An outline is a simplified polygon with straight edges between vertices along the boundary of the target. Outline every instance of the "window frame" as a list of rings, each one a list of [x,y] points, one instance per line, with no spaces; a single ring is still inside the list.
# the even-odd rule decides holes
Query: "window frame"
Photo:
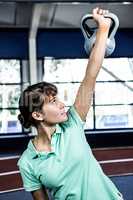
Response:
[[[20,75],[20,82],[15,83],[17,82],[10,83],[12,82],[9,83],[5,82],[4,83],[0,83],[0,85],[13,86],[11,85],[16,86],[18,86],[16,85],[20,86],[20,94],[23,90],[23,87],[25,83],[23,80],[23,68],[22,61],[24,60],[20,59],[16,58],[17,59],[13,58],[11,59],[0,59],[3,60],[15,60],[19,61],[20,65],[19,71]],[[21,128],[21,131],[15,132],[11,131],[13,132],[1,132],[0,135],[1,140],[3,138],[12,138],[12,137],[14,138],[15,136],[19,137],[23,136],[22,137],[28,134],[30,135],[31,131],[29,130],[25,130],[20,124]],[[0,110],[16,110],[16,111],[18,110],[19,111],[18,107],[10,107],[2,108],[1,106]],[[29,80],[29,69],[27,67],[28,76],[27,74],[28,78],[28,82]],[[16,117],[16,123],[18,119]],[[28,60],[27,63],[28,65]]]

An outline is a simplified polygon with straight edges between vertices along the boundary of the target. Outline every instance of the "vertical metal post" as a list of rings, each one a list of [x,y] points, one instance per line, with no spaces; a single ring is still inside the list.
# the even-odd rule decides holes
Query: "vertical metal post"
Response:
[[[42,10],[42,4],[34,4],[33,11],[32,19],[31,24],[29,35],[29,60],[30,76],[30,84],[33,84],[37,82],[37,55],[36,40],[37,32],[40,21],[41,14]]]

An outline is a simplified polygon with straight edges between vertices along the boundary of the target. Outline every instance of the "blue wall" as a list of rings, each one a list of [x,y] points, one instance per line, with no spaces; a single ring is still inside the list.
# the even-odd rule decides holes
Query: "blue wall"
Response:
[[[37,37],[37,52],[38,58],[42,58],[46,56],[54,57],[59,58],[73,58],[77,57],[82,58],[88,57],[87,56],[84,50],[84,39],[80,29],[55,29],[51,30],[45,29],[39,31]],[[9,29],[0,31],[0,58],[17,58],[24,59],[28,58],[28,30],[21,29],[17,30],[7,30]],[[133,29],[119,29],[115,37],[116,41],[116,47],[114,53],[110,56],[113,57],[133,57]]]

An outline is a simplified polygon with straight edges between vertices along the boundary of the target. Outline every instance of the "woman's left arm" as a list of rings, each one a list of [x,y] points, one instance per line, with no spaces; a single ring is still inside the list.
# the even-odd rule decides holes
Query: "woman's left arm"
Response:
[[[79,115],[83,121],[85,121],[87,114],[91,105],[91,101],[96,81],[96,78],[102,65],[103,59],[104,59],[106,44],[107,39],[111,21],[109,18],[105,18],[104,15],[107,11],[96,8],[96,9],[93,10],[93,17],[95,21],[96,21],[98,25],[98,29],[96,35],[96,41],[94,46],[91,52],[90,57],[88,61],[86,72],[83,80],[81,84],[77,93],[76,100],[75,98],[74,106]]]

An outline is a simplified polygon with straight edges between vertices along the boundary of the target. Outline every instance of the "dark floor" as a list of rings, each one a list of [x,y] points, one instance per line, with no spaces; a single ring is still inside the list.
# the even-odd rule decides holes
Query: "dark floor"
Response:
[[[118,188],[121,193],[122,193],[125,200],[133,200],[133,176],[123,176],[119,177],[120,176],[116,177],[113,177],[111,178],[112,180]]]
[[[133,200],[133,176],[120,176],[116,177],[113,177],[111,178],[114,183],[115,183],[119,190],[123,195],[125,200]],[[32,200],[32,198],[31,194],[22,190],[22,191],[13,192],[2,194],[0,194],[0,200]]]
[[[3,194],[0,194],[0,200],[32,200],[31,194],[27,192],[23,191],[18,191],[16,192],[11,192]]]

